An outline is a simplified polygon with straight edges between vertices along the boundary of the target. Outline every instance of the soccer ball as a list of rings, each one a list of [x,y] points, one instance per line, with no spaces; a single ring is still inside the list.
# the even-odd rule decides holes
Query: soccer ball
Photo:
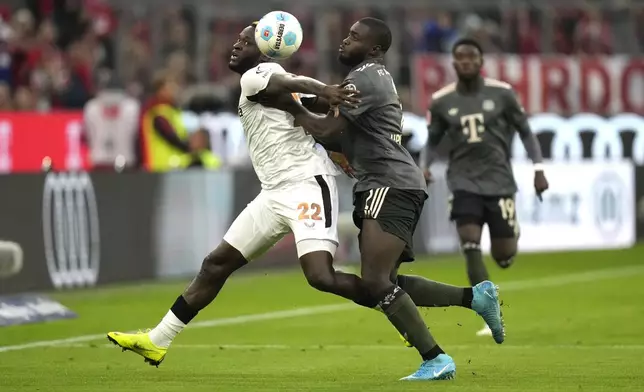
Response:
[[[274,11],[265,15],[258,23],[255,30],[255,38],[257,46],[263,54],[273,59],[285,59],[293,55],[299,48],[302,42],[303,34],[301,26],[298,20],[292,14],[281,11]]]

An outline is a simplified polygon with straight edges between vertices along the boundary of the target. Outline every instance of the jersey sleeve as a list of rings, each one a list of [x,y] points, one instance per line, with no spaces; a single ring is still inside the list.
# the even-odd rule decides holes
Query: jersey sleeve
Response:
[[[506,105],[507,105],[506,110],[508,120],[511,125],[517,130],[520,135],[525,136],[531,134],[531,130],[528,122],[528,118],[523,107],[522,107],[516,94],[513,90],[509,90],[507,94]]]
[[[367,76],[359,73],[354,74],[356,75],[351,75],[344,81],[347,83],[347,88],[356,90],[360,92],[359,97],[361,101],[354,109],[354,107],[340,106],[340,113],[351,122],[355,122],[361,115],[377,107],[377,93],[372,83]]]
[[[245,72],[240,81],[242,93],[244,96],[249,97],[256,95],[265,89],[268,85],[271,75],[281,73],[287,73],[278,63],[263,63]]]

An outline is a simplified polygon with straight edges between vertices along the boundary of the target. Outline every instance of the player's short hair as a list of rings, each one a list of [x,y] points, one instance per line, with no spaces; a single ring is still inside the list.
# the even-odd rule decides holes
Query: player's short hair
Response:
[[[456,50],[459,46],[465,45],[469,45],[474,47],[478,50],[482,57],[483,51],[481,45],[475,39],[467,37],[465,37],[457,40],[452,47],[452,54],[454,54]]]
[[[358,21],[359,23],[364,24],[373,32],[376,45],[378,45],[382,48],[383,52],[387,52],[391,46],[392,42],[392,34],[390,29],[385,22],[379,19],[371,17],[366,17]]]

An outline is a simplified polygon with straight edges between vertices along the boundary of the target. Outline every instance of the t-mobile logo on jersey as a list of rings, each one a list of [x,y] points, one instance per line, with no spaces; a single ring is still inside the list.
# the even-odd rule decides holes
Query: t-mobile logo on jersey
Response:
[[[482,113],[475,113],[461,116],[460,121],[463,128],[463,134],[468,137],[467,142],[470,143],[477,143],[482,141],[480,136],[484,131],[484,117]]]
[[[10,172],[12,167],[11,145],[12,137],[12,126],[10,122],[6,121],[2,121],[0,124],[0,172],[5,173]]]

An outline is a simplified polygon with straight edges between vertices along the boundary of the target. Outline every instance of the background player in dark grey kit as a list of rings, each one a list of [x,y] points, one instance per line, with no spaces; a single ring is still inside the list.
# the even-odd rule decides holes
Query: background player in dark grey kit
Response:
[[[430,110],[429,149],[435,148],[445,136],[450,149],[447,179],[449,187],[453,194],[451,217],[456,223],[467,265],[469,279],[472,286],[488,279],[488,273],[483,263],[480,246],[483,225],[488,224],[491,240],[491,255],[502,268],[507,268],[516,254],[519,228],[515,211],[514,196],[517,190],[510,161],[510,152],[512,140],[517,131],[535,167],[534,187],[538,195],[549,188],[543,171],[540,145],[529,127],[526,115],[510,85],[497,80],[484,78],[480,76],[483,60],[481,48],[475,40],[461,38],[453,47],[453,65],[458,77],[458,82],[449,85],[433,94]]]
[[[362,278],[369,293],[398,330],[419,352],[424,360],[419,370],[405,379],[416,380],[431,380],[453,378],[455,371],[454,362],[434,341],[407,290],[405,284],[417,291],[413,298],[427,298],[427,293],[441,284],[420,278],[412,281],[401,279],[401,285],[392,282],[391,276],[399,261],[413,261],[412,237],[427,197],[425,177],[401,143],[403,113],[392,77],[383,65],[383,57],[391,44],[391,32],[383,21],[367,17],[353,25],[348,36],[341,45],[339,58],[342,63],[353,68],[343,84],[354,89],[362,101],[355,108],[339,108],[339,115],[316,116],[296,103],[288,107],[295,120],[315,137],[330,144],[340,144],[342,152],[347,157],[357,179],[354,189],[354,221],[361,230],[360,239]],[[495,337],[499,343],[504,339],[496,288],[491,282],[486,282],[472,289],[471,307],[481,315],[495,332]],[[432,306],[431,298],[424,306]],[[442,285],[447,291],[450,286]]]

